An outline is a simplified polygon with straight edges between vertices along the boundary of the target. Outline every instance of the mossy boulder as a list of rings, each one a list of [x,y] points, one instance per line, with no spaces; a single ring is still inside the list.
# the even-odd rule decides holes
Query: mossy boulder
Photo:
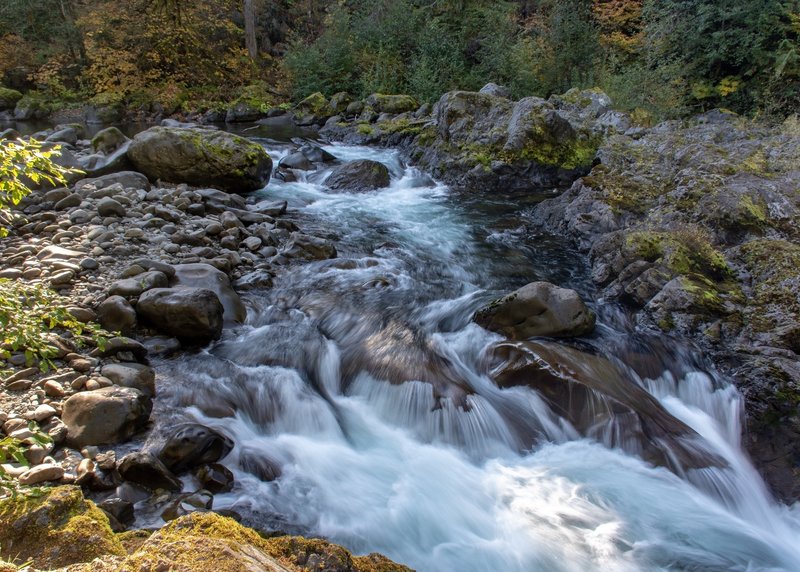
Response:
[[[364,102],[370,106],[378,113],[383,113],[396,114],[415,111],[419,108],[419,104],[416,99],[409,95],[391,95],[376,93],[372,93]]]
[[[174,572],[195,572],[202,571],[225,572],[238,572],[242,570],[268,570],[276,572],[296,572],[308,570],[325,570],[329,572],[409,572],[408,568],[396,564],[381,556],[354,557],[344,548],[322,540],[293,537],[281,537],[268,539],[228,518],[212,513],[193,513],[177,519],[150,536],[128,557],[120,568],[120,572],[136,572],[164,567]]]
[[[17,120],[23,120],[42,119],[49,115],[50,110],[44,97],[36,93],[30,92],[17,101],[14,111],[14,118]]]
[[[295,107],[295,115],[323,115],[327,113],[328,109],[328,102],[322,93],[316,92],[301,100]]]
[[[116,127],[112,126],[102,130],[95,135],[91,141],[92,148],[96,151],[106,154],[112,153],[129,141],[131,140],[126,136]]]
[[[0,501],[0,557],[12,562],[23,563],[30,561],[37,568],[46,570],[63,567],[78,563],[87,563],[98,557],[110,555],[123,556],[126,552],[111,530],[107,517],[91,501],[85,500],[79,487],[63,486],[47,490],[39,489]]]
[[[18,91],[0,86],[0,111],[10,110],[14,109],[17,103],[24,96]]]
[[[123,106],[125,98],[123,93],[112,91],[102,92],[94,96],[89,100],[89,104],[86,111],[86,121],[89,123],[97,123],[102,124],[111,123],[119,121],[122,117]]]
[[[245,193],[263,188],[269,180],[272,167],[271,159],[263,147],[242,137],[221,131],[195,128],[154,127],[136,135],[128,150],[128,156],[138,171],[143,173],[151,180],[157,180],[218,188],[233,193]]]

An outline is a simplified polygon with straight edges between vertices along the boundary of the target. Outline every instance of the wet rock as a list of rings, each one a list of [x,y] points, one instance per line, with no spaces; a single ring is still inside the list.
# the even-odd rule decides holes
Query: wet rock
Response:
[[[334,168],[325,181],[325,185],[332,189],[353,192],[366,192],[388,187],[390,182],[389,172],[386,166],[379,162],[368,160],[356,160]]]
[[[201,466],[197,470],[195,475],[203,488],[215,494],[232,490],[234,483],[234,474],[226,467],[218,463],[212,463]]]
[[[124,297],[117,295],[112,295],[101,303],[97,311],[97,319],[102,326],[107,330],[111,332],[130,332],[136,325],[136,312],[130,304]]]
[[[315,168],[314,164],[301,152],[297,151],[286,156],[279,161],[279,168],[283,168],[305,170],[314,170]]]
[[[200,288],[183,287],[174,289],[157,288],[144,292],[140,297],[136,308],[138,317],[152,324],[161,332],[179,338],[182,342],[204,344],[220,337],[223,325],[223,306],[218,297],[213,291]]]
[[[408,95],[389,95],[374,93],[365,99],[365,104],[371,107],[377,112],[384,113],[397,114],[407,112],[414,112],[419,106],[418,102],[412,97]]]
[[[512,339],[524,339],[538,336],[561,337],[572,337],[590,334],[595,325],[595,314],[588,309],[575,291],[558,287],[546,282],[535,282],[527,285],[477,312],[474,317],[475,322],[487,329],[498,332]]]
[[[161,514],[162,519],[167,522],[174,520],[182,516],[199,511],[202,512],[210,510],[213,505],[213,495],[208,490],[200,490],[193,493],[181,495],[171,503],[167,507]]]
[[[271,159],[260,145],[238,136],[216,130],[155,127],[136,135],[127,153],[137,169],[153,179],[203,186],[207,185],[234,192],[243,193],[263,188],[268,181],[272,167]]]
[[[98,508],[99,508],[109,515],[114,517],[118,522],[126,526],[129,526],[133,524],[135,519],[134,504],[119,498],[109,498],[98,504]]]
[[[611,447],[619,447],[652,463],[668,467],[680,474],[687,469],[714,466],[726,466],[725,461],[701,446],[701,441],[692,429],[666,411],[663,406],[621,368],[605,358],[582,352],[573,348],[548,342],[505,342],[493,347],[490,375],[500,387],[527,386],[537,391],[557,415],[565,418],[583,435],[597,439]],[[612,426],[618,428],[623,425],[624,430],[610,430]]]
[[[243,323],[246,318],[246,309],[239,296],[232,288],[228,276],[211,265],[203,263],[196,263],[192,264],[183,264],[174,266],[174,277],[171,285],[176,288],[184,287],[193,288],[200,288],[212,291],[216,294],[224,309],[223,318],[228,321]]]
[[[288,258],[296,258],[310,260],[321,260],[335,258],[337,254],[335,247],[332,242],[326,240],[321,238],[308,235],[297,232],[293,232],[289,240],[280,251],[280,254]]]
[[[91,139],[91,145],[94,150],[104,154],[111,154],[126,143],[130,141],[118,128],[111,126],[100,131]]]
[[[151,398],[138,390],[132,388],[112,386],[73,395],[63,403],[62,419],[68,430],[68,444],[79,448],[88,445],[111,444],[127,439],[147,425],[152,407]]]
[[[218,461],[227,455],[233,447],[233,443],[230,439],[218,432],[202,425],[192,423],[183,425],[170,434],[158,455],[165,465],[177,474],[202,465]]]
[[[123,479],[143,486],[152,490],[163,489],[179,492],[182,488],[182,483],[156,456],[150,453],[141,451],[127,454],[119,463],[118,470]]]

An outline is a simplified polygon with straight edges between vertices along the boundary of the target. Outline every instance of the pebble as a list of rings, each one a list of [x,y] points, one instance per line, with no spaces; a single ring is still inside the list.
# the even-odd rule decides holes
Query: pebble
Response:
[[[71,387],[75,390],[79,390],[83,388],[89,379],[89,377],[85,375],[78,377],[71,382]]]
[[[65,396],[65,391],[62,385],[57,382],[53,380],[50,380],[45,383],[43,387],[45,392],[49,397],[53,397],[57,398]]]
[[[23,485],[32,485],[48,481],[55,481],[61,479],[64,475],[64,469],[60,466],[56,464],[44,464],[32,468],[28,470],[19,477],[19,483]]]
[[[85,258],[80,261],[79,265],[82,269],[89,270],[97,270],[100,266],[96,259],[90,258]]]
[[[67,284],[74,279],[75,273],[71,270],[62,270],[57,272],[50,277],[51,284],[56,285],[60,285]]]
[[[15,268],[11,268],[0,271],[0,278],[5,278],[13,280],[22,277],[23,271]]]
[[[102,388],[100,387],[104,387],[95,379],[89,379],[89,380],[85,382],[84,387],[85,390],[90,391],[96,390]]]
[[[37,407],[33,412],[31,418],[36,421],[40,423],[48,419],[53,416],[57,413],[56,409],[50,405],[46,404],[42,404]]]
[[[26,391],[28,389],[32,386],[33,382],[30,380],[22,379],[24,380],[18,380],[7,385],[6,386],[6,390],[16,392]]]

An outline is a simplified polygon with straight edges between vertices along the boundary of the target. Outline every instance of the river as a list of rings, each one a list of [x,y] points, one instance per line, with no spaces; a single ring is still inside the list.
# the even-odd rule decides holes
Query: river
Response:
[[[800,570],[800,508],[775,504],[740,446],[742,402],[736,390],[694,351],[675,340],[640,334],[623,310],[596,298],[585,261],[561,238],[537,234],[529,214],[532,205],[550,195],[542,190],[523,197],[456,193],[403,162],[397,150],[329,145],[324,148],[342,161],[368,157],[386,164],[393,176],[390,188],[364,194],[335,193],[323,187],[324,169],[290,184],[273,179],[261,195],[289,201],[290,217],[305,231],[335,240],[339,258],[281,268],[271,289],[247,292],[248,323],[226,331],[221,341],[198,354],[159,362],[160,384],[155,416],[161,428],[191,418],[230,436],[237,445],[225,462],[236,474],[235,490],[215,497],[215,508],[237,511],[247,524],[266,529],[323,536],[358,553],[379,552],[423,572],[477,571]],[[629,452],[626,424],[610,419],[589,439],[527,387],[500,388],[491,380],[491,351],[500,338],[469,321],[473,312],[491,300],[536,279],[577,289],[599,316],[598,329],[579,347],[614,363],[671,414],[695,430],[703,448],[723,461],[714,466],[676,470],[651,465]],[[275,161],[288,152],[286,144],[262,140]],[[647,363],[645,376],[633,360]]]

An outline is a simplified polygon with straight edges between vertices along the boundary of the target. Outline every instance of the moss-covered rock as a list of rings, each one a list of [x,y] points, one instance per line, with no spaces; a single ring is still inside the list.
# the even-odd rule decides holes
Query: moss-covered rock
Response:
[[[242,570],[271,570],[277,572],[293,572],[309,570],[325,570],[331,572],[409,572],[408,568],[398,565],[379,555],[372,555],[365,557],[354,557],[344,548],[322,540],[297,537],[280,537],[267,539],[231,519],[212,513],[194,513],[176,520],[156,532],[141,544],[125,561],[119,572],[139,572],[143,570],[154,570],[164,567],[175,572],[238,572]]]
[[[31,561],[36,568],[49,569],[62,567],[77,563],[89,562],[98,557],[106,555],[124,556],[124,549],[111,530],[106,516],[90,501],[85,500],[79,487],[64,486],[46,490],[37,489],[0,501],[0,556],[10,561],[20,563]]]
[[[0,86],[0,111],[14,109],[18,101],[24,96],[18,91]]]
[[[378,113],[385,113],[396,114],[415,111],[419,108],[419,104],[411,95],[390,95],[377,93],[373,93],[365,100],[366,104],[370,106]]]
[[[29,92],[17,101],[14,111],[14,118],[18,120],[22,120],[41,119],[46,117],[50,113],[50,109],[46,100],[42,95],[34,92]]]
[[[324,115],[328,109],[328,102],[322,93],[316,92],[301,100],[295,107],[295,113],[302,115]]]
[[[202,186],[210,186],[235,193],[243,193],[263,188],[269,180],[272,167],[271,158],[259,144],[226,132],[206,129],[154,127],[136,135],[128,150],[128,155],[136,168],[151,179]]]

